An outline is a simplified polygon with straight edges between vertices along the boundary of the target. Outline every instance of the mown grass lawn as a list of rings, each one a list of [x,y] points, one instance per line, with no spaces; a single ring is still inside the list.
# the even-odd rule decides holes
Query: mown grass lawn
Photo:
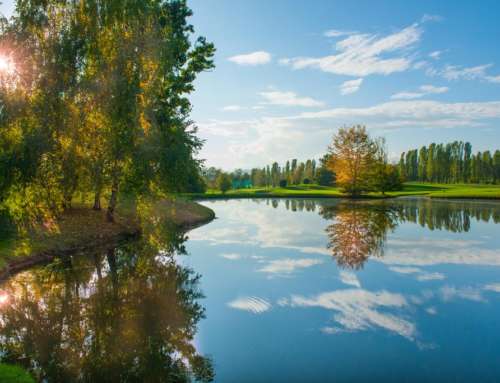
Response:
[[[500,185],[453,184],[415,183],[405,183],[403,189],[399,191],[387,192],[385,196],[393,197],[408,196],[426,196],[434,198],[455,198],[500,199]],[[266,188],[253,188],[230,190],[224,194],[216,190],[210,190],[203,194],[195,194],[187,195],[196,198],[214,199],[227,198],[256,198],[279,197],[297,197],[304,198],[327,197],[335,198],[346,197],[338,187],[328,187],[311,184],[309,185],[295,185],[286,187]],[[369,193],[364,196],[378,198],[383,197],[382,193]]]

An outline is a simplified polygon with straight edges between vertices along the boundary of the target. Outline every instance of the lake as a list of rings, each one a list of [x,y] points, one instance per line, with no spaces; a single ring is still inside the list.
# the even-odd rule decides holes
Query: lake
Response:
[[[402,198],[393,200],[352,202],[338,199],[283,199],[235,200],[202,202],[215,211],[218,219],[185,235],[168,230],[159,230],[140,241],[67,258],[13,276],[0,286],[0,332],[2,359],[24,364],[40,378],[50,382],[93,381],[128,381],[139,382],[209,380],[215,376],[216,382],[422,382],[426,381],[489,382],[500,381],[500,202],[444,201],[415,198]]]

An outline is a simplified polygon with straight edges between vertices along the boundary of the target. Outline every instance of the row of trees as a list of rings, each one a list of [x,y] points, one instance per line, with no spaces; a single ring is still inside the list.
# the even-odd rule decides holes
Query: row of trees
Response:
[[[18,0],[14,18],[0,20],[0,54],[3,62],[0,77],[0,208],[20,222],[48,221],[70,205],[76,192],[93,193],[95,202],[94,209],[100,209],[101,198],[106,197],[108,204],[107,217],[112,222],[119,194],[179,191],[200,191],[203,187],[199,174],[200,162],[194,158],[201,145],[189,116],[191,106],[187,97],[194,89],[193,83],[198,74],[213,67],[214,46],[202,38],[192,39],[193,28],[186,20],[191,14],[185,0],[133,0],[124,5],[122,0],[68,0],[22,1]]]
[[[282,167],[276,162],[262,168],[254,168],[249,171],[245,171],[240,169],[228,173],[213,167],[208,168],[203,171],[203,178],[208,188],[226,191],[232,188],[236,189],[252,187],[273,187],[316,183],[325,186],[333,186],[335,178],[334,173],[326,167],[329,156],[326,155],[317,163],[315,159],[299,162],[297,159],[289,160]]]
[[[405,180],[427,182],[458,183],[500,183],[500,150],[496,150],[493,154],[489,151],[479,152],[472,154],[472,147],[469,142],[455,141],[456,142],[445,144],[437,144],[433,143],[428,146],[424,146],[419,149],[415,149],[401,154],[401,158],[399,164],[399,169],[402,176]]]

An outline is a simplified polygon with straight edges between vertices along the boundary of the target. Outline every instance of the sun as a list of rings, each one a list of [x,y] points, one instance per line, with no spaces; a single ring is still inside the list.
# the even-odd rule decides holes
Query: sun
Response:
[[[15,66],[14,63],[11,58],[8,57],[4,55],[0,55],[0,75],[9,75],[13,74],[15,70]]]

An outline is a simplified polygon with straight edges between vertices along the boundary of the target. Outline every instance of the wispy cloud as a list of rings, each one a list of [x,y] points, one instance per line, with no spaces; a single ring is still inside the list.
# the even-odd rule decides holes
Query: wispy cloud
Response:
[[[241,255],[236,253],[223,253],[218,255],[221,257],[230,260],[236,260],[241,259]]]
[[[434,51],[429,54],[429,58],[430,57],[435,60],[441,59],[440,58],[442,54],[442,51],[436,50],[438,51]]]
[[[450,81],[465,80],[480,80],[492,83],[500,83],[500,75],[492,75],[488,73],[488,69],[493,67],[493,63],[484,64],[470,67],[461,66],[457,65],[447,65],[442,69],[436,69],[431,67],[427,68],[426,73],[431,76],[440,76]]]
[[[239,105],[227,105],[222,108],[223,111],[239,111],[243,109],[244,108]]]
[[[374,74],[387,75],[396,72],[404,71],[410,68],[411,60],[408,50],[420,40],[423,31],[416,23],[397,32],[382,37],[376,34],[370,34],[354,33],[336,43],[337,54],[321,57],[303,57],[289,58],[280,60],[281,64],[288,65],[295,69],[316,68],[329,73],[362,77]],[[330,35],[338,35],[338,31],[332,31]]]
[[[448,92],[449,88],[447,87],[438,87],[431,85],[422,85],[417,92],[403,92],[397,93],[391,96],[391,99],[399,100],[404,99],[402,100],[415,99],[420,98],[430,94],[440,94]]]
[[[363,80],[362,78],[358,78],[358,79],[346,81],[341,84],[340,89],[340,93],[343,95],[352,94],[356,92],[360,89]]]
[[[428,14],[424,14],[421,19],[422,24],[423,23],[428,22],[439,22],[444,20],[444,18],[442,16],[438,15]]]
[[[271,309],[272,305],[266,300],[262,298],[256,297],[250,296],[252,297],[242,297],[232,301],[227,304],[229,307],[240,310],[250,312],[254,314],[261,314]]]
[[[271,60],[271,54],[265,51],[257,51],[251,53],[238,55],[234,56],[228,58],[228,60],[235,63],[239,65],[252,66],[260,65],[269,63]]]
[[[266,100],[265,104],[288,106],[314,107],[319,107],[324,106],[324,103],[309,97],[299,97],[296,93],[288,91],[280,91],[274,90],[272,91],[261,92],[260,95]]]
[[[351,35],[353,34],[357,34],[359,32],[353,31],[347,31],[341,30],[331,29],[324,32],[324,36],[333,38]]]

